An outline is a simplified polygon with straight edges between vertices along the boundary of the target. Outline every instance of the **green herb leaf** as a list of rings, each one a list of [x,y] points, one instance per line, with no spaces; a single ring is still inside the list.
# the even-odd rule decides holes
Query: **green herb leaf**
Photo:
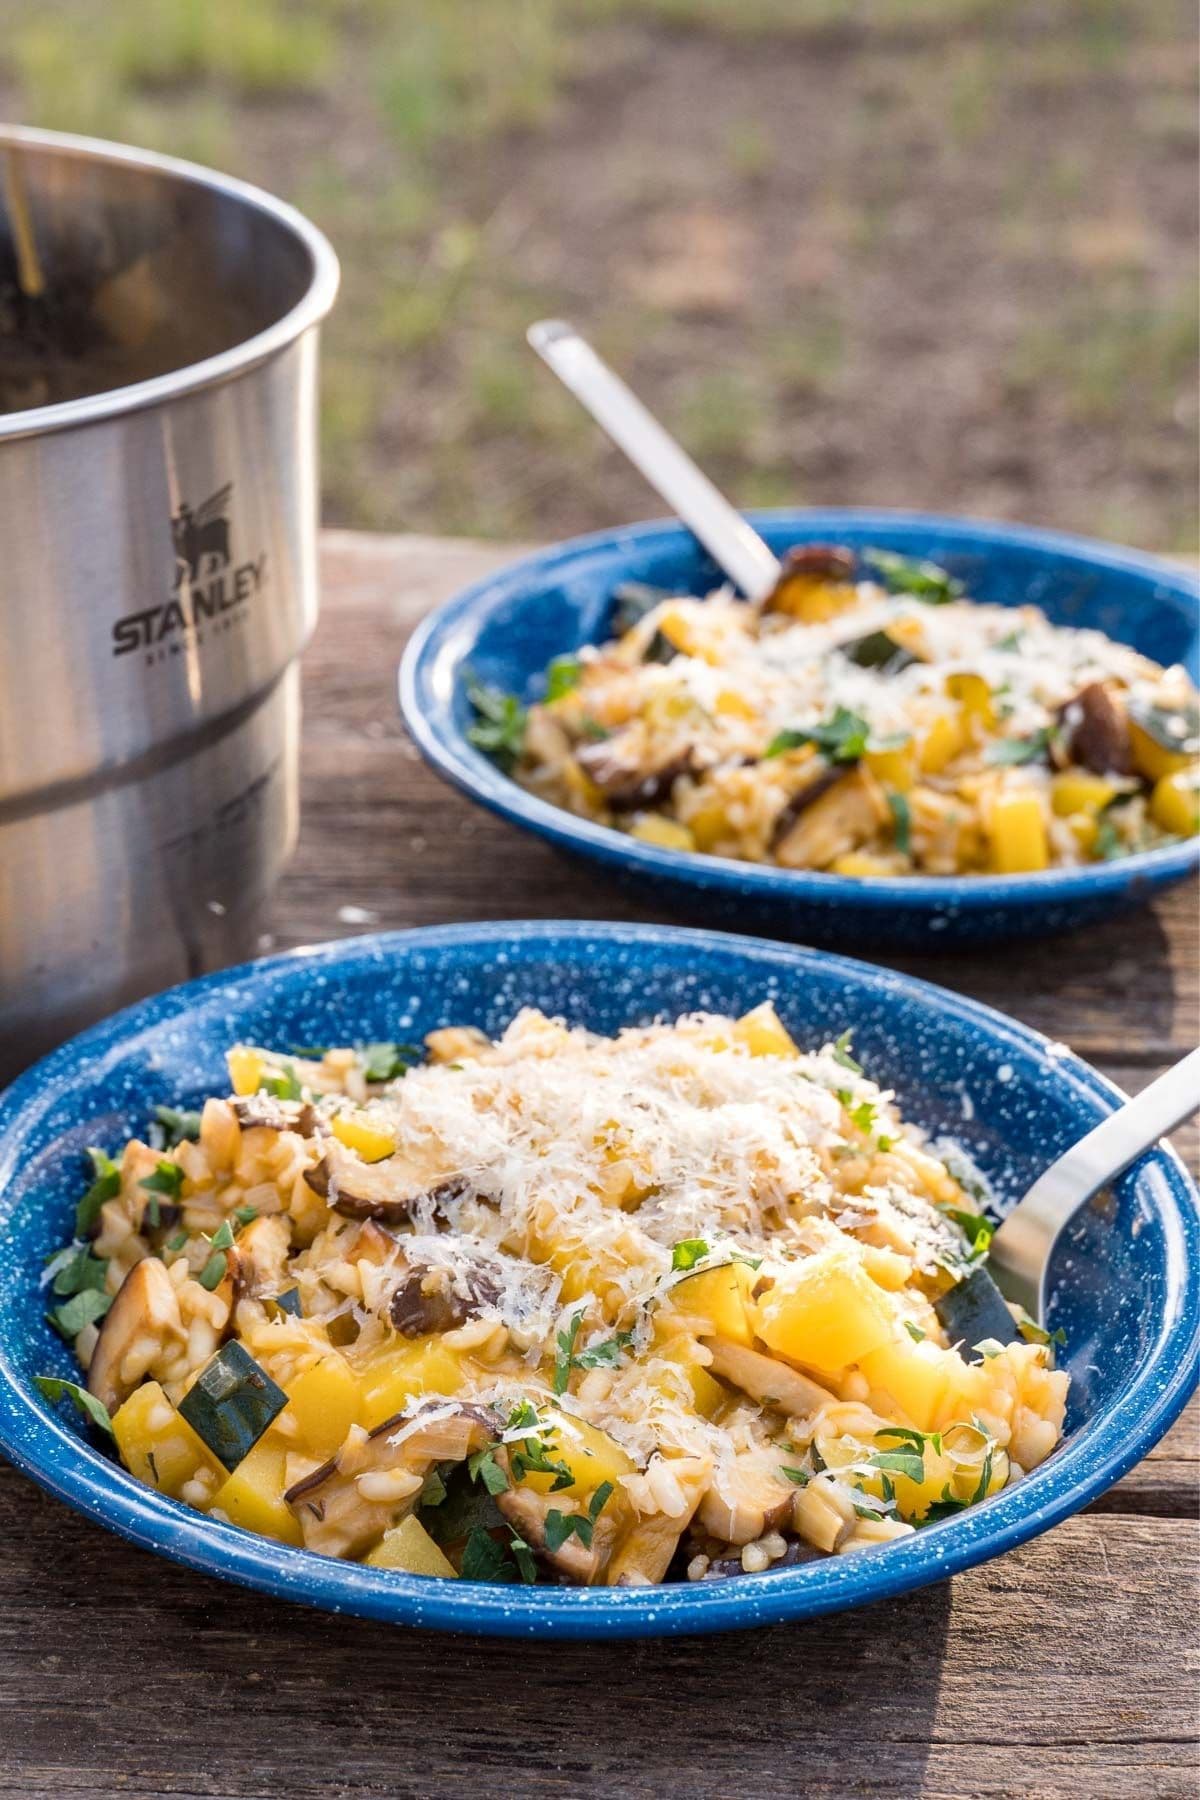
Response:
[[[73,1340],[87,1325],[94,1323],[104,1316],[112,1305],[113,1296],[94,1288],[89,1287],[80,1291],[47,1315],[49,1321],[67,1341]]]
[[[385,1083],[401,1078],[422,1060],[423,1053],[420,1047],[403,1043],[381,1042],[365,1045],[360,1052],[363,1073],[367,1081],[374,1083]]]
[[[226,1275],[228,1259],[225,1250],[214,1250],[196,1279],[208,1291],[216,1290]]]
[[[673,1246],[671,1265],[672,1271],[687,1271],[692,1269],[710,1253],[707,1241],[697,1238],[681,1241]]]
[[[185,1172],[180,1165],[170,1160],[163,1159],[158,1161],[154,1173],[138,1182],[141,1188],[151,1193],[166,1195],[173,1201],[180,1197]]]
[[[1051,1333],[1027,1315],[1017,1320],[1017,1329],[1026,1342],[1046,1345],[1065,1346],[1067,1340],[1065,1331],[1061,1326]]]
[[[873,1102],[869,1100],[855,1102],[853,1094],[847,1089],[837,1089],[836,1096],[855,1128],[867,1135],[871,1134],[875,1120],[875,1107]]]
[[[568,1389],[574,1354],[574,1347],[583,1319],[583,1309],[573,1315],[566,1329],[555,1334],[557,1347],[553,1379],[553,1390],[556,1395],[562,1395]]]
[[[447,1497],[447,1487],[440,1468],[435,1466],[425,1478],[417,1503],[418,1509],[441,1506]]]
[[[80,1245],[73,1248],[57,1270],[52,1285],[52,1291],[59,1296],[73,1295],[87,1289],[104,1290],[107,1265],[107,1261],[95,1257],[86,1245]]]
[[[243,1229],[251,1223],[259,1216],[257,1207],[249,1204],[245,1204],[234,1209],[231,1216],[236,1223],[239,1230]]]
[[[1011,766],[1023,765],[1044,758],[1056,735],[1054,727],[1041,727],[1026,738],[1000,738],[991,744],[985,754],[985,760],[994,765]]]
[[[904,1327],[914,1342],[919,1342],[924,1341],[927,1335],[925,1331],[911,1320],[904,1320]]]
[[[212,1250],[226,1250],[233,1247],[234,1241],[234,1235],[231,1223],[227,1218],[221,1224],[209,1240]]]
[[[106,1201],[116,1197],[120,1190],[120,1172],[118,1166],[103,1151],[89,1147],[87,1154],[92,1164],[95,1178],[76,1208],[76,1235],[82,1238],[89,1236],[97,1224],[101,1208]]]
[[[546,702],[553,702],[571,691],[579,685],[583,672],[583,664],[579,657],[574,655],[561,655],[551,661],[546,670]]]
[[[1002,1353],[1005,1347],[996,1337],[982,1339],[971,1347],[986,1359],[990,1359]]]
[[[924,1479],[924,1455],[911,1447],[873,1453],[868,1459],[868,1465],[872,1468],[902,1475],[919,1485]]]
[[[617,1366],[621,1356],[632,1342],[633,1332],[629,1330],[615,1333],[612,1337],[589,1346],[572,1356],[574,1366],[587,1370],[597,1368],[612,1368]]]
[[[858,761],[866,751],[871,737],[869,724],[863,717],[839,704],[830,719],[812,728],[809,734],[810,739],[828,760],[834,763],[850,763]]]
[[[491,756],[504,768],[511,768],[522,754],[528,713],[517,697],[493,686],[468,678],[466,686],[467,697],[476,715],[476,722],[466,730],[468,739],[476,748]]]
[[[477,1581],[511,1583],[515,1577],[513,1566],[504,1548],[496,1542],[484,1528],[477,1526],[470,1533],[463,1552],[460,1573],[463,1579]]]
[[[852,1505],[854,1513],[860,1518],[877,1522],[883,1520],[885,1514],[876,1506],[870,1505],[865,1502],[852,1501]]]
[[[295,1101],[303,1099],[303,1090],[293,1067],[289,1062],[282,1073],[266,1073],[259,1082],[259,1090],[278,1100],[285,1101]]]
[[[967,1240],[969,1260],[976,1260],[985,1255],[997,1228],[985,1215],[951,1207],[942,1206],[938,1209],[960,1228]]]
[[[852,1029],[848,1028],[839,1035],[832,1047],[833,1060],[840,1066],[857,1075],[863,1074],[863,1067],[851,1056]]]
[[[34,1377],[35,1385],[46,1399],[52,1403],[56,1403],[64,1398],[69,1398],[81,1414],[110,1436],[114,1436],[110,1415],[102,1402],[81,1386],[69,1380],[45,1375]]]
[[[798,1486],[803,1487],[807,1485],[813,1477],[813,1472],[800,1467],[781,1465],[780,1472],[789,1480]]]
[[[906,855],[910,853],[911,845],[911,810],[909,801],[906,795],[897,791],[890,791],[887,795],[888,804],[892,815],[894,840],[897,850]]]
[[[517,1565],[522,1582],[528,1585],[534,1585],[537,1581],[537,1565],[530,1546],[515,1532],[509,1539],[508,1548]]]
[[[506,1429],[512,1430],[536,1427],[538,1422],[536,1409],[530,1401],[522,1400],[514,1406],[508,1418]]]
[[[762,755],[762,760],[772,759],[780,755],[809,744],[813,741],[810,732],[792,728],[784,728],[777,732],[771,739]]]
[[[467,1466],[472,1479],[481,1481],[488,1492],[493,1495],[508,1491],[510,1484],[506,1471],[497,1463],[495,1456],[495,1446],[491,1445],[469,1457]]]
[[[588,1505],[588,1517],[594,1523],[614,1491],[614,1484],[606,1479],[595,1491]]]
[[[1116,860],[1130,854],[1131,846],[1119,831],[1114,819],[1103,814],[1099,821],[1092,851],[1093,859],[1107,861]]]
[[[173,1234],[171,1238],[167,1240],[164,1246],[164,1250],[171,1253],[177,1253],[185,1247],[188,1237],[186,1230],[180,1229]]]
[[[155,1120],[163,1129],[166,1149],[185,1141],[197,1140],[200,1134],[201,1116],[198,1111],[181,1111],[165,1105],[156,1105],[154,1109]]]
[[[910,595],[930,604],[944,604],[961,596],[965,590],[963,584],[938,565],[926,560],[912,560],[883,549],[863,550],[862,559],[881,573],[885,587],[891,592]]]

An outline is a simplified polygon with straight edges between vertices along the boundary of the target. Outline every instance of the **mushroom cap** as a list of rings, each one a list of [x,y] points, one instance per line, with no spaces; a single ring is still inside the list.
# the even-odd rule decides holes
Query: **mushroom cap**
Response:
[[[112,1414],[125,1400],[169,1344],[185,1340],[176,1292],[163,1261],[149,1256],[137,1262],[128,1273],[102,1322],[88,1371],[88,1389]]]

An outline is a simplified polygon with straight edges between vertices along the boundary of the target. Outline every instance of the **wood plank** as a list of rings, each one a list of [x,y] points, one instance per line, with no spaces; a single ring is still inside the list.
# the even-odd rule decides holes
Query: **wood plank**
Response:
[[[64,1795],[321,1797],[458,1796],[481,1789],[529,1795],[809,1795],[1114,1797],[1194,1794],[1196,1763],[1193,1693],[1182,1676],[1193,1639],[1191,1606],[1198,1570],[1196,1527],[1185,1521],[1084,1515],[1007,1557],[938,1586],[867,1610],[753,1634],[607,1646],[450,1639],[282,1606],[151,1559],[31,1491],[12,1471],[0,1472],[0,1689],[10,1723],[0,1750],[0,1792],[34,1800]]]
[[[300,848],[265,924],[266,940],[282,947],[365,929],[403,927],[461,919],[567,916],[677,920],[648,894],[631,895],[595,869],[564,857],[472,805],[428,771],[405,736],[395,708],[395,666],[410,630],[430,606],[518,554],[520,550],[456,541],[330,533],[324,538],[324,614],[305,663],[303,821]],[[1200,1004],[1200,941],[1194,892],[1185,887],[1148,909],[1075,936],[969,953],[877,958],[999,1006],[1096,1061],[1152,1069],[1172,1059],[1194,1043]]]

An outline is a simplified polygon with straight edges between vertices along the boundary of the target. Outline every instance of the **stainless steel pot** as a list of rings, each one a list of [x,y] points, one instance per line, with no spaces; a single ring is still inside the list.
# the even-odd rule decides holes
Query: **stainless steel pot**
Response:
[[[248,952],[256,911],[293,845],[297,826],[298,658],[316,620],[316,329],[335,298],[339,269],[327,241],[296,212],[257,190],[185,163],[96,142],[25,129],[0,129],[0,1078],[87,1021],[137,996]]]

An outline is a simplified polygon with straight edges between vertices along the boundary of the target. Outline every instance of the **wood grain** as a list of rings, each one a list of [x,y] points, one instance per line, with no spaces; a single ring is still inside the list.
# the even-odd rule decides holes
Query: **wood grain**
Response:
[[[893,1796],[1116,1800],[1196,1793],[1195,1684],[1187,1672],[1194,1644],[1200,1411],[1195,1402],[1161,1446],[1093,1509],[1001,1560],[914,1595],[852,1614],[756,1634],[615,1646],[510,1644],[409,1632],[284,1606],[172,1566],[120,1542],[0,1469],[0,1793],[28,1800],[120,1795],[363,1800],[502,1792],[523,1796]],[[518,553],[478,544],[326,535],[324,616],[306,661],[302,833],[296,858],[264,926],[263,949],[373,929],[479,917],[669,917],[472,807],[424,768],[398,723],[394,666],[409,632],[428,606]],[[1200,978],[1194,895],[1176,892],[1152,909],[1076,939],[970,955],[895,959],[896,964],[996,1004],[1081,1051],[1131,1092],[1194,1041]],[[1179,1144],[1194,1159],[1195,1133]]]

